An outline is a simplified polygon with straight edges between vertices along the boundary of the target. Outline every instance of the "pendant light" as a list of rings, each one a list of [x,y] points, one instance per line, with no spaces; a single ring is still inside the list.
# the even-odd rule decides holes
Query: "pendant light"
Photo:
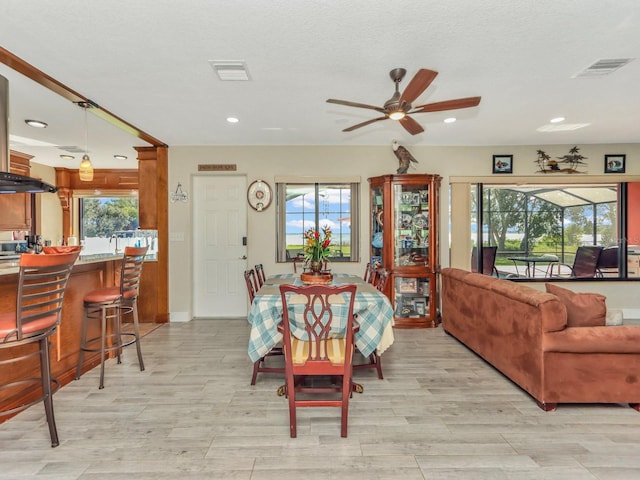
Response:
[[[90,103],[86,102],[79,102],[78,105],[84,109],[85,121],[85,152],[82,158],[79,168],[79,177],[81,181],[92,181],[94,176],[94,172],[92,164],[90,158],[88,154],[88,128],[87,109],[91,107]]]

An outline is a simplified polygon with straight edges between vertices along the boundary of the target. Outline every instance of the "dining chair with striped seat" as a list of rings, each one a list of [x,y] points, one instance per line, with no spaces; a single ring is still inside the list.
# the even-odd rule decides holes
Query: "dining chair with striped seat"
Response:
[[[282,332],[285,355],[285,363],[286,395],[289,403],[290,435],[293,439],[297,436],[297,407],[341,407],[341,437],[347,437],[349,400],[353,390],[352,369],[352,361],[354,350],[354,333],[357,328],[353,314],[356,285],[333,286],[324,285],[297,286],[288,284],[280,286],[283,308],[283,319],[279,328]],[[322,384],[318,377],[341,378],[341,382]]]

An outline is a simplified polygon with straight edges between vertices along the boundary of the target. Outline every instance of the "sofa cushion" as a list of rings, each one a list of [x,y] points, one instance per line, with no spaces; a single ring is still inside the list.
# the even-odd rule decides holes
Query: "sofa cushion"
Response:
[[[567,327],[573,327],[598,326],[604,326],[606,322],[606,296],[596,293],[577,293],[550,283],[546,283],[546,291],[557,296],[560,301],[565,305],[567,312]]]

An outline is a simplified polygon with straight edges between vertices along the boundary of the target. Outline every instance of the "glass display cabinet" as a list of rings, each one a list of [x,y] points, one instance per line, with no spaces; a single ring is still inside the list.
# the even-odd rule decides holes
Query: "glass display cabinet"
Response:
[[[439,250],[437,230],[438,223],[440,176],[425,174],[406,174],[402,175],[387,175],[369,178],[371,210],[371,263],[387,269],[391,275],[385,292],[391,301],[394,308],[396,327],[436,327],[439,323],[438,296]]]

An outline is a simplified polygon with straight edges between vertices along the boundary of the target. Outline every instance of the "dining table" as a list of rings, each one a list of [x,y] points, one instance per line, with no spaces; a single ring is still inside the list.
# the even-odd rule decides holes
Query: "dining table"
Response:
[[[335,286],[349,284],[355,284],[357,288],[354,300],[354,315],[359,327],[354,336],[355,343],[359,351],[366,357],[375,352],[381,354],[392,345],[394,340],[393,327],[393,309],[389,300],[384,294],[358,276],[335,273],[330,284]],[[248,348],[248,353],[252,362],[256,362],[274,348],[282,339],[282,333],[277,329],[282,320],[283,306],[279,286],[283,284],[303,285],[299,274],[280,274],[267,277],[263,285],[257,292],[249,310],[248,321],[251,327]]]

